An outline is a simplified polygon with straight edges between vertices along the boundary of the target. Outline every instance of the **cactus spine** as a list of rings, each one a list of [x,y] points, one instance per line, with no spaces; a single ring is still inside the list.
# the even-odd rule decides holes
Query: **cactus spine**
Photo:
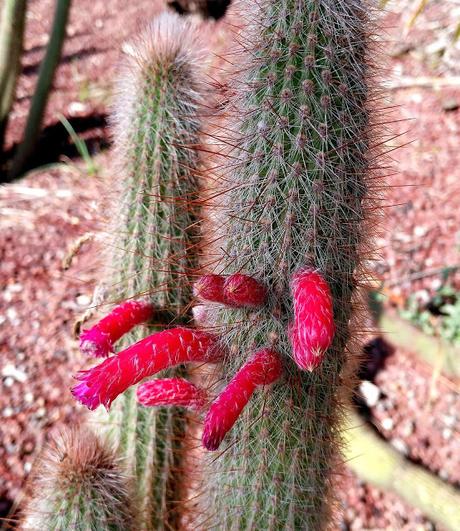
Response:
[[[60,531],[66,529],[93,531],[105,530],[118,531],[128,531],[137,529],[136,522],[136,511],[130,497],[129,481],[115,455],[96,435],[87,429],[64,432],[44,454],[37,472],[34,485],[34,492],[25,509],[25,516],[20,528],[25,531],[43,529],[51,531]]]
[[[118,301],[133,297],[148,299],[158,310],[152,325],[162,316],[162,325],[186,324],[190,321],[191,277],[197,267],[196,258],[198,227],[197,197],[198,191],[197,171],[198,157],[196,148],[200,126],[199,110],[202,92],[196,40],[189,25],[174,15],[162,15],[152,23],[148,30],[128,51],[128,57],[120,78],[119,95],[114,108],[114,137],[120,168],[120,188],[115,204],[114,216],[118,221],[113,243],[112,272],[113,299]],[[137,495],[141,503],[142,529],[177,529],[181,496],[180,477],[181,457],[187,420],[186,414],[178,408],[147,409],[136,402],[135,390],[131,389],[114,403],[107,419],[111,435],[136,478]],[[143,336],[134,330],[123,339],[122,346],[128,346]],[[168,372],[169,376],[183,375],[182,369]]]
[[[246,56],[244,75],[235,82],[234,123],[239,118],[239,149],[232,152],[223,186],[228,189],[220,215],[223,220],[221,239],[225,254],[216,271],[225,273],[242,272],[257,278],[269,288],[268,303],[260,310],[209,308],[212,324],[220,331],[231,353],[223,364],[222,375],[227,383],[254,350],[268,345],[284,355],[285,379],[264,392],[256,393],[227,437],[220,456],[212,456],[204,473],[207,493],[206,529],[320,529],[328,526],[330,515],[330,481],[340,448],[338,421],[341,416],[344,372],[350,350],[350,324],[365,240],[366,201],[370,180],[368,89],[369,70],[367,50],[369,4],[363,0],[262,0],[244,8],[250,15],[248,27],[238,39],[248,49],[237,51],[238,66]],[[321,365],[311,373],[302,371],[294,364],[287,330],[293,316],[290,282],[294,273],[304,266],[320,269],[332,292],[336,335]],[[235,139],[223,140],[228,145],[235,146]]]

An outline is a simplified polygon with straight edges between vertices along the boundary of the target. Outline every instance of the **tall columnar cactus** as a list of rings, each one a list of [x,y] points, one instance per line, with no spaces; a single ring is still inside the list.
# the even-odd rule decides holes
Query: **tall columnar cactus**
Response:
[[[191,27],[175,15],[161,15],[137,41],[126,49],[128,55],[120,76],[119,94],[114,107],[114,138],[119,167],[118,176],[119,186],[114,203],[113,218],[117,220],[109,275],[112,281],[111,300],[139,299],[153,306],[153,313],[150,322],[152,326],[183,325],[190,321],[190,311],[192,275],[196,273],[199,224],[197,205],[198,185],[197,173],[198,159],[197,150],[203,89],[200,67],[202,62],[198,44]],[[142,528],[153,529],[176,528],[181,498],[181,456],[187,420],[185,412],[177,408],[147,409],[136,402],[135,392],[130,390],[114,403],[108,417],[103,418],[136,480],[137,494],[141,504]],[[122,341],[121,348],[141,338],[139,331],[132,331]],[[183,370],[173,370],[170,374],[182,374]]]
[[[124,472],[123,467],[113,450],[88,429],[65,431],[47,450],[42,457],[36,473],[33,495],[26,505],[24,518],[20,528],[26,531],[37,530],[60,531],[66,529],[72,529],[76,531],[98,531],[102,530],[121,531],[137,530],[137,509],[133,503],[130,490],[130,481]]]
[[[237,40],[243,46],[235,53],[241,73],[234,84],[235,96],[229,107],[230,125],[222,126],[222,140],[232,148],[221,188],[228,189],[223,203],[216,205],[216,216],[223,219],[219,244],[225,250],[216,273],[246,273],[266,285],[268,300],[260,309],[236,308],[216,304],[208,307],[206,314],[230,352],[221,366],[221,377],[227,383],[256,349],[268,347],[281,353],[285,376],[263,392],[256,391],[220,448],[221,455],[212,454],[204,474],[206,529],[320,529],[328,526],[331,510],[330,482],[341,444],[338,428],[342,413],[343,393],[351,384],[346,363],[355,356],[351,344],[355,331],[351,326],[368,229],[368,191],[374,177],[370,140],[368,34],[368,3],[364,0],[262,0],[244,4],[244,13],[249,23]],[[333,324],[329,320],[327,285],[332,297]],[[313,312],[307,327],[299,331],[305,312]],[[237,124],[238,138],[225,138],[225,134]],[[335,327],[335,338],[325,354],[321,351],[331,338]],[[205,424],[205,440],[214,420],[210,417]],[[317,338],[323,327],[329,327],[324,341]],[[299,280],[305,281],[299,295]],[[211,442],[207,447],[214,450],[217,445]],[[317,346],[307,351],[313,340]]]

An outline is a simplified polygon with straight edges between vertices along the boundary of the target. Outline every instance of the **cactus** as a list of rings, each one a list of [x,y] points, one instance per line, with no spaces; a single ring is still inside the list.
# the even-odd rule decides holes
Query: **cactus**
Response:
[[[40,529],[50,531],[70,529],[77,531],[98,531],[102,530],[121,531],[136,531],[136,510],[130,497],[130,485],[121,465],[118,461],[114,452],[93,433],[87,429],[65,431],[46,451],[37,470],[34,485],[34,493],[26,506],[24,518],[20,526],[23,531]]]
[[[120,76],[118,96],[114,105],[114,136],[116,155],[119,162],[119,188],[114,203],[113,218],[118,221],[114,232],[108,277],[112,280],[112,300],[124,300],[139,297],[151,304],[155,310],[150,324],[156,328],[160,325],[184,325],[190,321],[191,279],[197,267],[197,248],[199,232],[198,189],[198,153],[196,149],[200,128],[203,87],[200,68],[201,58],[200,47],[189,23],[182,21],[177,15],[163,14],[153,22],[145,33],[132,45],[127,48],[128,55]],[[150,409],[138,404],[134,390],[130,390],[115,401],[109,414],[102,419],[136,481],[136,494],[140,501],[141,529],[172,529],[177,528],[182,496],[180,474],[184,435],[188,422],[186,413],[178,408]],[[133,330],[121,340],[122,348],[142,338],[142,330]],[[168,372],[169,376],[181,376],[185,371],[177,368]]]
[[[3,156],[4,139],[10,111],[13,104],[15,95],[17,80],[21,67],[21,57],[23,46],[23,39],[25,22],[26,6],[26,0],[6,0],[3,4],[2,15],[0,29],[0,152]]]
[[[37,83],[26,123],[23,139],[14,157],[9,173],[8,178],[13,179],[19,176],[27,167],[29,157],[33,154],[39,134],[55,72],[59,62],[66,31],[67,22],[70,10],[71,0],[56,0],[56,4],[53,21],[52,29],[44,58],[40,66]]]
[[[195,525],[213,529],[319,529],[327,527],[332,514],[331,476],[337,463],[341,441],[338,431],[346,389],[351,387],[351,371],[347,367],[354,356],[353,343],[357,331],[349,325],[356,308],[359,283],[368,234],[370,188],[378,174],[372,170],[373,147],[370,142],[369,90],[370,70],[367,47],[369,39],[369,4],[364,0],[260,0],[243,7],[250,21],[237,40],[243,45],[235,53],[237,65],[242,66],[233,87],[235,94],[226,110],[231,119],[221,130],[238,127],[237,139],[219,136],[230,160],[218,185],[227,192],[222,203],[214,205],[216,218],[222,220],[218,245],[225,249],[215,273],[246,273],[266,285],[269,300],[258,309],[228,307],[217,304],[207,306],[208,325],[219,332],[230,353],[224,360],[219,377],[227,384],[255,349],[273,348],[283,356],[284,377],[262,392],[256,391],[223,443],[221,455],[212,454],[203,472],[203,500],[204,520]],[[334,342],[318,362],[297,365],[291,343],[301,333],[291,329],[294,321],[303,315],[292,302],[298,297],[292,284],[301,270],[318,271],[331,290],[334,324],[326,335],[329,342],[335,326]]]

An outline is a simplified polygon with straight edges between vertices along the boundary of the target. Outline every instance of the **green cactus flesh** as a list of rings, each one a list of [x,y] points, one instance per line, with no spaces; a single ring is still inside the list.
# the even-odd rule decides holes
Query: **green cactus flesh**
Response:
[[[131,297],[142,297],[152,302],[158,311],[153,321],[162,315],[162,326],[190,323],[191,277],[197,266],[196,257],[198,217],[196,202],[198,187],[196,174],[198,159],[196,149],[200,124],[199,110],[201,89],[194,41],[189,32],[189,26],[174,15],[162,15],[134,47],[129,49],[129,59],[120,81],[120,94],[115,106],[115,141],[120,163],[120,187],[114,209],[114,216],[118,221],[113,244],[114,250],[112,260],[113,300],[124,300]],[[168,529],[177,527],[181,495],[180,470],[187,419],[181,408],[146,408],[136,403],[135,390],[131,389],[115,401],[109,414],[102,419],[135,477],[142,515],[142,529]],[[126,347],[146,335],[145,329],[138,329],[124,337],[119,348]],[[169,375],[183,374],[182,368],[165,373]]]
[[[273,345],[284,357],[285,379],[254,396],[221,446],[221,455],[212,454],[203,473],[207,499],[203,501],[205,520],[199,524],[214,529],[319,529],[328,526],[331,510],[330,484],[340,447],[338,424],[341,414],[344,371],[351,347],[350,328],[365,240],[368,190],[370,179],[368,88],[369,70],[367,54],[368,4],[359,0],[263,0],[255,8],[245,5],[249,26],[238,39],[246,50],[237,52],[238,65],[246,58],[244,77],[235,83],[236,96],[229,112],[236,111],[240,149],[232,152],[222,187],[228,189],[223,203],[214,205],[217,213],[223,220],[220,244],[225,250],[216,272],[230,273],[242,271],[265,283],[270,297],[264,308],[254,311],[213,306],[208,312],[212,326],[219,330],[229,353],[223,364],[221,377],[227,382],[255,349]],[[333,298],[336,334],[321,366],[311,373],[300,371],[294,363],[287,331],[293,312],[289,282],[294,272],[305,266],[317,268],[329,283]],[[235,146],[234,138],[223,143]]]

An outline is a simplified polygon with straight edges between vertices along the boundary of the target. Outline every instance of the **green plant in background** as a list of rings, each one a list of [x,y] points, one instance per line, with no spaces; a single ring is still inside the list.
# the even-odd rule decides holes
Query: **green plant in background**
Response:
[[[13,179],[19,176],[27,166],[28,158],[33,154],[39,135],[43,118],[54,76],[60,57],[65,35],[67,22],[70,10],[71,0],[57,0],[51,32],[45,55],[39,69],[38,78],[27,119],[23,138],[17,149],[9,173],[9,179]]]
[[[23,39],[25,22],[26,6],[26,0],[5,0],[3,4],[0,29],[0,154],[3,149],[5,134],[11,109],[14,101],[17,81],[21,67],[21,56],[23,48]]]
[[[45,111],[56,68],[59,62],[70,8],[71,0],[57,0],[51,33],[44,58],[40,66],[37,83],[25,127],[23,138],[17,149],[13,160],[3,180],[11,180],[19,176],[27,167],[29,157],[33,154],[39,135]],[[23,47],[24,29],[27,5],[27,0],[5,0],[3,7],[0,31],[0,152],[3,153],[6,128],[8,123],[9,115],[14,101],[17,81],[21,68],[21,58]],[[4,166],[6,161],[1,160]]]
[[[98,172],[98,168],[90,154],[86,145],[85,141],[77,134],[69,121],[62,115],[58,116],[60,121],[66,130],[73,142],[80,156],[85,163],[86,167],[86,171],[89,176],[95,176]]]
[[[455,345],[460,345],[460,297],[458,292],[448,283],[443,283],[436,291],[434,295],[430,300],[428,304],[420,302],[420,296],[416,293],[410,296],[407,301],[405,308],[400,311],[402,317],[409,320],[428,334],[438,336]]]

